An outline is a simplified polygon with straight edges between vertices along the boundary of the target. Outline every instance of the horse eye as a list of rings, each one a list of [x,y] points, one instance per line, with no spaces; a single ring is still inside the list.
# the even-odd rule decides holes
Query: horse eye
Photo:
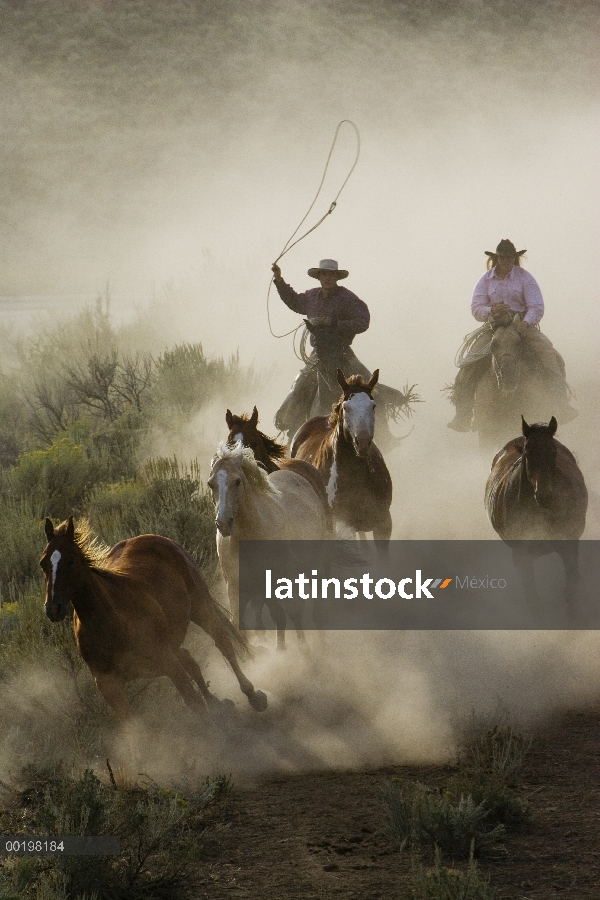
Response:
[[[236,486],[239,486],[241,483],[241,477],[236,477],[235,482]]]
[[[70,558],[66,560],[66,565],[69,566],[73,566],[74,564],[74,559],[72,558]]]

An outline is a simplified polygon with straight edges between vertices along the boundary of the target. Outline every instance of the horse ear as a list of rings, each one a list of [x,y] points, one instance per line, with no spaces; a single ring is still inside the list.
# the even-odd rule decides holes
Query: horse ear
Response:
[[[52,521],[46,516],[44,528],[46,537],[48,542],[51,540],[54,535],[54,527]]]
[[[378,381],[379,377],[379,369],[376,369],[373,373],[368,383],[368,387],[369,391],[372,391]]]
[[[74,527],[73,516],[69,516],[66,532],[66,536],[68,540],[74,540],[75,531]]]
[[[348,388],[348,384],[345,378],[344,374],[339,367],[337,370],[337,380],[339,385],[346,394]]]
[[[523,417],[523,415],[521,415],[522,423],[522,434],[527,438],[529,434],[530,430],[530,427]]]
[[[227,426],[231,429],[233,426],[233,415],[229,409],[226,410],[226,415],[225,417]]]
[[[521,317],[518,312],[513,316],[512,324],[516,326],[520,325],[522,321]]]
[[[258,421],[258,411],[256,406],[254,406],[252,414],[250,420],[250,425],[255,428],[256,428]]]
[[[552,434],[553,437],[557,430],[557,421],[556,419],[553,415],[549,423],[549,429],[551,436]]]

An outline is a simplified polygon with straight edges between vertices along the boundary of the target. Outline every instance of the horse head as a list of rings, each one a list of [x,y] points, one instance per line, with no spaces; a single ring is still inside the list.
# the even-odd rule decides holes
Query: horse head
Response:
[[[361,376],[351,376],[347,381],[342,371],[338,367],[337,374],[337,380],[344,394],[338,406],[342,422],[342,426],[345,439],[352,444],[357,455],[362,458],[367,457],[373,440],[375,425],[375,402],[372,396],[372,392],[378,380],[380,370],[376,369],[369,381],[365,381]]]
[[[258,411],[255,405],[251,416],[244,414],[240,416],[232,414],[230,410],[226,411],[226,421],[229,431],[227,443],[231,445],[240,442],[245,447],[250,448],[253,452],[256,460],[264,465],[268,471],[273,471],[278,467],[273,464],[273,460],[282,458],[285,454],[285,447],[266,435],[257,428],[258,420]]]
[[[218,532],[224,537],[230,536],[234,529],[234,525],[239,506],[243,480],[242,461],[242,445],[239,441],[230,453],[223,452],[224,445],[221,445],[215,457],[213,457],[210,475],[207,483],[211,492],[216,514],[215,522]]]
[[[522,347],[522,330],[523,326],[519,315],[504,314],[495,319],[491,324],[494,330],[491,343],[492,363],[493,369],[500,391],[505,394],[513,393],[519,385]]]
[[[524,476],[533,490],[535,502],[541,507],[548,506],[552,500],[556,467],[557,447],[554,437],[557,429],[557,419],[553,416],[548,424],[540,423],[529,425],[522,416],[522,433],[525,438],[523,452]]]
[[[73,516],[54,529],[51,519],[45,518],[45,533],[48,542],[40,561],[46,582],[45,613],[52,622],[64,621],[75,588],[78,582],[77,576],[83,561],[83,554],[76,541]]]

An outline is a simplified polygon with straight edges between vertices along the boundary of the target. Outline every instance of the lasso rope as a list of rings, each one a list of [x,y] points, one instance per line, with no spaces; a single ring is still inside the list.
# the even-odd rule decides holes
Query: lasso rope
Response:
[[[335,209],[339,198],[357,164],[360,153],[360,133],[358,128],[352,120],[344,119],[338,123],[319,186],[315,196],[306,213],[284,246],[282,251],[274,262],[276,263],[298,243],[320,226]],[[357,142],[355,159],[344,181],[326,213],[308,230],[297,239],[293,240],[312,210],[319,196],[325,180],[329,165],[341,126],[345,123],[349,124],[355,131]],[[307,336],[303,334],[303,342],[301,341],[300,350],[301,356],[296,352],[295,341],[296,332],[304,326],[300,325],[283,334],[276,334],[273,330],[271,323],[269,305],[270,293],[274,278],[271,278],[267,295],[267,316],[270,333],[277,338],[282,338],[294,333],[294,353],[300,360],[305,358],[304,348]]]

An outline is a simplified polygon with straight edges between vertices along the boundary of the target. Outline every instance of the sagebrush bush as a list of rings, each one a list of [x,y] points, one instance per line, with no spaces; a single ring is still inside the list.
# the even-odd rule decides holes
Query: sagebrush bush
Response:
[[[215,578],[216,554],[214,510],[210,497],[201,487],[200,469],[196,460],[189,467],[180,464],[176,459],[157,458],[149,461],[143,466],[136,479],[106,486],[99,486],[92,494],[89,505],[89,518],[93,528],[106,543],[112,544],[124,538],[145,533],[154,533],[169,537],[188,551],[209,579]]]
[[[89,491],[100,479],[104,473],[99,459],[88,457],[80,446],[74,443],[67,437],[58,438],[47,450],[37,450],[22,455],[10,472],[8,482],[12,495],[17,498],[26,498],[39,509],[41,516],[63,519],[72,514],[77,515],[84,510]]]
[[[461,749],[458,762],[460,770],[465,770],[488,773],[495,776],[506,785],[515,785],[519,783],[523,763],[531,744],[531,742],[513,730],[508,724],[503,726],[495,725],[481,733],[476,733]]]
[[[0,888],[7,894],[17,889],[23,899],[64,894],[67,900],[80,900],[94,896],[101,900],[142,900],[146,898],[174,899],[192,896],[196,887],[191,866],[200,864],[207,841],[216,837],[218,829],[210,819],[210,810],[226,797],[230,787],[229,779],[223,777],[207,780],[201,789],[195,791],[182,784],[165,790],[155,785],[119,785],[111,774],[111,784],[103,783],[90,768],[78,777],[65,775],[60,766],[44,769],[28,766],[21,772],[19,789],[13,789],[0,818],[3,832],[16,835],[111,835],[120,837],[121,850],[118,856],[65,856],[13,859],[0,865]]]
[[[418,865],[413,878],[413,900],[494,900],[496,893],[490,886],[489,882],[481,876],[477,864],[472,855],[465,870],[443,867],[441,863],[441,854],[436,850],[435,866],[430,870]]]
[[[397,781],[392,782],[384,793],[389,812],[388,834],[402,847],[439,847],[443,854],[452,859],[466,859],[472,851],[476,856],[487,849],[504,836],[505,830],[504,825],[495,825],[489,821],[489,815],[483,804],[476,804],[471,795],[463,795],[457,800],[450,795],[431,790],[419,782],[412,783]]]
[[[464,769],[449,779],[446,788],[447,794],[456,800],[465,795],[470,795],[476,804],[483,806],[487,813],[489,822],[500,823],[507,827],[515,827],[525,821],[529,814],[528,804],[519,798],[505,782],[499,774],[478,770]]]

